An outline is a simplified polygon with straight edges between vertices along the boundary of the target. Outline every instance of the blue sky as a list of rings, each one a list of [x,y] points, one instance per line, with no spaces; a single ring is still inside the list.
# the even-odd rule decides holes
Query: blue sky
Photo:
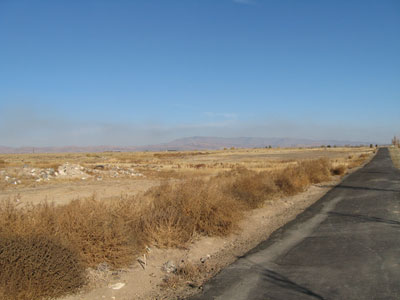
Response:
[[[353,1],[293,0],[90,0],[40,1],[0,0],[0,145],[23,146],[98,145],[102,144],[137,145],[156,143],[186,136],[226,136],[289,137],[367,141],[385,143],[400,130],[400,0]]]

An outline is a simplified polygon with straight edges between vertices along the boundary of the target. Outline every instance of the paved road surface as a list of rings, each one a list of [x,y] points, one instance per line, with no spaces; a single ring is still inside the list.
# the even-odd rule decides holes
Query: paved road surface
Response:
[[[190,299],[224,299],[228,300],[245,299],[279,299],[283,300],[302,299],[338,299],[342,300],[361,299],[400,299],[400,171],[393,166],[388,149],[379,149],[375,157],[369,164],[349,176],[340,184],[294,220],[274,233],[271,237],[227,268],[205,285],[203,293]]]

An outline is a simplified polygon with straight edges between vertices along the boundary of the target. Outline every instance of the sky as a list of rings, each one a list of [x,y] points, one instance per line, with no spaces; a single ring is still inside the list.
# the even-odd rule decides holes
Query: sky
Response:
[[[25,0],[0,0],[0,146],[37,146],[142,145],[166,142],[176,138],[193,136],[250,137],[286,137],[346,140],[389,144],[394,134],[400,135],[400,0],[378,0],[169,0]]]

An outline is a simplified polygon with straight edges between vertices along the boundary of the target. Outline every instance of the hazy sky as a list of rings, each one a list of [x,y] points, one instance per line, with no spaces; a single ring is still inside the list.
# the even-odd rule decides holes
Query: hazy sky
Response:
[[[394,134],[400,134],[400,1],[302,0],[67,0],[32,1],[0,0],[0,145],[16,146],[73,145],[137,145],[162,142],[185,136],[222,136],[293,137],[319,139],[340,139],[389,143]]]

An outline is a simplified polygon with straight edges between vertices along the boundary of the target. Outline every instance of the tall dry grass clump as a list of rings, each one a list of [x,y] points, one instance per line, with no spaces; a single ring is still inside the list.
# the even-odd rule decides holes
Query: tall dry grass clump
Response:
[[[277,193],[277,187],[273,179],[273,174],[270,172],[263,172],[259,173],[245,168],[238,168],[231,171],[225,172],[216,177],[216,181],[220,183],[221,189],[226,195],[228,195],[237,202],[244,206],[245,209],[253,209],[259,207],[269,198],[270,198]]]
[[[0,292],[0,299],[44,299],[57,297],[75,291],[85,284],[85,270],[89,267],[94,267],[104,262],[115,268],[131,265],[133,258],[143,250],[142,232],[136,227],[138,223],[137,211],[133,201],[121,200],[108,205],[93,199],[87,199],[72,202],[63,206],[56,206],[45,203],[40,205],[21,207],[10,201],[0,203]]]
[[[71,293],[84,285],[85,281],[85,270],[76,252],[69,247],[64,245],[58,240],[50,237],[37,235],[22,235],[0,234],[0,298],[9,300],[28,299],[50,299]]]
[[[242,215],[242,206],[233,199],[224,194],[217,181],[206,181],[196,179],[177,184],[164,185],[153,189],[147,194],[154,200],[143,211],[141,221],[141,225],[144,233],[149,238],[149,242],[160,247],[180,247],[185,245],[197,235],[217,236],[226,235],[232,231]]]
[[[39,205],[19,207],[12,201],[0,203],[0,250],[1,260],[0,291],[4,291],[16,299],[38,299],[59,296],[77,289],[84,284],[84,270],[105,263],[114,268],[129,266],[140,253],[148,246],[153,245],[159,247],[184,247],[198,236],[224,236],[236,229],[245,211],[260,207],[268,200],[272,200],[284,195],[292,195],[304,190],[311,184],[329,180],[331,172],[331,167],[329,161],[321,159],[301,162],[278,171],[258,172],[242,168],[237,168],[208,179],[189,179],[152,188],[144,195],[107,202],[91,199],[77,200],[61,207],[45,203]],[[16,256],[21,258],[16,264]]]
[[[75,201],[64,207],[50,207],[45,216],[48,220],[48,224],[56,236],[61,236],[63,240],[68,240],[77,250],[88,266],[94,267],[101,263],[105,262],[111,266],[118,267],[129,264],[137,250],[135,237],[130,233],[132,228],[128,218],[125,218],[121,211],[124,203],[112,203],[115,205],[106,204],[96,200],[91,199],[84,201]],[[52,219],[56,216],[57,220]]]
[[[105,262],[114,267],[126,266],[138,251],[142,251],[140,237],[135,234],[138,230],[135,220],[139,219],[135,216],[137,212],[133,206],[133,201],[122,200],[107,204],[92,199],[77,200],[63,206],[57,206],[46,203],[38,205],[19,208],[11,201],[0,204],[0,234],[9,235],[13,234],[20,235],[40,235],[58,238],[72,246],[82,259],[86,266],[94,267],[101,263]]]
[[[326,159],[317,159],[319,160],[305,161],[301,162],[297,165],[288,167],[280,172],[275,173],[274,179],[275,183],[278,188],[279,192],[284,195],[293,195],[300,192],[304,191],[310,184],[314,184],[329,180],[330,179],[331,171],[330,173],[331,166],[330,162]]]
[[[310,182],[304,169],[298,166],[290,166],[279,172],[274,173],[274,182],[277,187],[277,189],[281,195],[293,195],[300,192],[304,191],[306,187],[310,184]]]
[[[324,158],[321,158],[321,159],[309,161],[305,161],[300,163],[299,168],[303,170],[309,181],[309,182],[313,184],[318,183],[329,180],[331,174],[330,170],[331,168],[331,164],[329,160]]]

